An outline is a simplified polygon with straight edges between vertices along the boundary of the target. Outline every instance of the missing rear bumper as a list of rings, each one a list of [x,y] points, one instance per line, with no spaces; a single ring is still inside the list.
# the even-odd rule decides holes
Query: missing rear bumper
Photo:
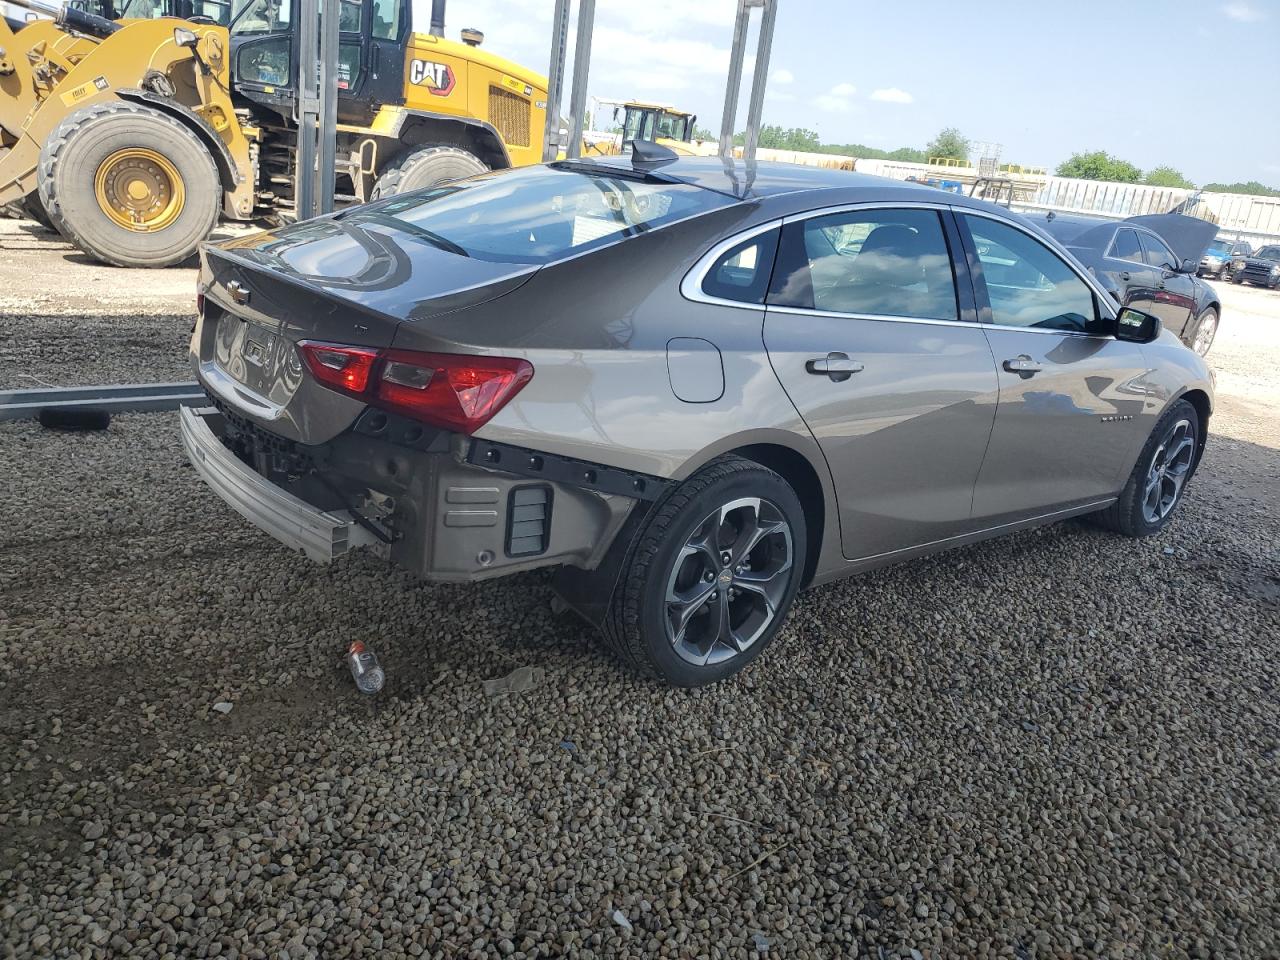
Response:
[[[309,504],[256,473],[226,448],[209,425],[208,419],[219,416],[215,409],[183,407],[180,412],[181,435],[187,456],[203,480],[231,507],[256,526],[290,548],[302,552],[314,561],[327,563],[353,549],[375,543],[375,537],[356,522],[350,513],[324,511]]]

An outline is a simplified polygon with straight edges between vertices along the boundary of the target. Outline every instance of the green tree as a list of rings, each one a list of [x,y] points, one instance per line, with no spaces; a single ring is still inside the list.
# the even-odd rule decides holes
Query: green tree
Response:
[[[1140,168],[1126,161],[1113,157],[1104,150],[1073,154],[1069,159],[1058,166],[1056,175],[1082,179],[1132,183],[1142,182],[1142,172]]]
[[[1174,187],[1188,189],[1195,189],[1195,184],[1184,176],[1178,169],[1166,165],[1153,168],[1147,172],[1143,182],[1149,185],[1164,187]]]
[[[949,127],[943,129],[925,148],[926,157],[935,157],[967,161],[970,153],[970,141],[964,137],[957,128]]]
[[[1257,181],[1248,182],[1220,183],[1211,183],[1204,185],[1203,190],[1207,192],[1213,192],[1243,194],[1273,197],[1280,197],[1280,189],[1269,187]]]
[[[718,135],[707,128],[699,126],[695,124],[692,134],[693,140],[718,140]]]
[[[758,144],[761,148],[814,152],[822,146],[818,134],[814,131],[802,128],[784,128],[779,125],[765,125],[761,127]]]

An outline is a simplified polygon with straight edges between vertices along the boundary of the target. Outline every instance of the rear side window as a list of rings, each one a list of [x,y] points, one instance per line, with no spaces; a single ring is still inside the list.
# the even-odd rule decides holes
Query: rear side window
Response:
[[[704,277],[702,290],[707,296],[761,305],[765,300],[778,242],[779,230],[773,229],[736,245],[718,259]]]
[[[1113,244],[1111,256],[1115,258],[1140,263],[1144,262],[1136,231],[1129,229],[1118,229]]]
[[[1101,331],[1091,288],[1052,250],[1022,231],[990,219],[965,215],[964,219],[968,226],[982,267],[982,273],[995,325],[1091,333]]]
[[[861,315],[952,320],[959,319],[952,262],[938,213],[917,209],[889,210],[878,209],[831,214],[785,225],[769,300],[770,304]]]
[[[602,168],[584,168],[565,163],[520,168],[411,192],[353,209],[338,216],[358,223],[363,219],[388,225],[398,221],[405,232],[465,256],[497,262],[540,264],[645,232],[688,217],[738,203],[733,197],[680,182],[666,182],[632,174],[625,167],[615,174]]]

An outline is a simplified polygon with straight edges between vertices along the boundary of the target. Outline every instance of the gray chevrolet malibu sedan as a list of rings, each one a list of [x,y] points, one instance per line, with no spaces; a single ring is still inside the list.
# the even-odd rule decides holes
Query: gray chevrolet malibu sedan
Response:
[[[204,250],[192,362],[211,403],[181,413],[185,449],[202,477],[233,508],[275,538],[321,562],[362,546],[430,580],[471,581],[552,565],[559,598],[601,629],[624,659],[674,685],[695,686],[729,677],[761,653],[778,631],[799,588],[1023,528],[1088,513],[1124,536],[1151,535],[1169,521],[1203,452],[1213,393],[1207,365],[1147,314],[1120,309],[1072,255],[1029,222],[1001,208],[923,187],[835,171],[693,158],[661,163],[641,157],[553,163],[430,188]]]

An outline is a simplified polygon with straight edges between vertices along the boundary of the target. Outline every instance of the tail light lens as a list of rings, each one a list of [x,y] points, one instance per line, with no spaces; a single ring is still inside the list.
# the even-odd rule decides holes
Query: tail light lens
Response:
[[[369,404],[444,428],[470,434],[485,424],[533,377],[533,366],[523,359],[355,347],[303,340],[297,347],[312,377],[327,387],[360,398]]]

